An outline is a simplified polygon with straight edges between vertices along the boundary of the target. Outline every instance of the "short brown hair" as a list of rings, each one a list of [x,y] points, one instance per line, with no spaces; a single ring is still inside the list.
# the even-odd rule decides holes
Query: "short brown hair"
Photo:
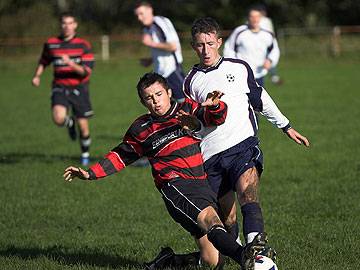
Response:
[[[196,34],[202,33],[206,33],[206,34],[210,33],[214,33],[217,34],[218,38],[220,35],[220,27],[216,20],[210,17],[206,17],[204,18],[200,18],[194,21],[194,22],[191,29],[191,34],[193,39],[194,39]]]

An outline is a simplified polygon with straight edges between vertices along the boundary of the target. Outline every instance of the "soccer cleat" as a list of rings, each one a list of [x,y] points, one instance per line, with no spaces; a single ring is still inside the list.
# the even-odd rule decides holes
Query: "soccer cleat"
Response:
[[[67,126],[68,130],[69,138],[70,136],[71,140],[75,141],[77,137],[77,133],[76,128],[75,121],[73,117],[71,117],[71,121],[69,121],[73,123],[71,124],[70,124]]]
[[[241,256],[241,269],[244,270],[254,270],[255,264],[255,259],[258,254],[264,249],[267,242],[268,241],[266,233],[259,233],[254,239],[251,243],[247,244],[243,249]]]
[[[144,266],[145,270],[151,270],[160,269],[168,267],[170,267],[172,263],[172,260],[175,254],[173,250],[169,247],[164,247],[166,248],[162,248],[160,252],[153,261],[144,264]]]
[[[269,258],[275,263],[276,261],[277,255],[276,250],[269,246],[266,246],[260,253],[259,251],[259,255],[265,256]]]

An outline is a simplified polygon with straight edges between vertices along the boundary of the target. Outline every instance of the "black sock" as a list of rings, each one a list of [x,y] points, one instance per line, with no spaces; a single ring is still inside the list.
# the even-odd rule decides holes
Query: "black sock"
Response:
[[[248,233],[249,234],[255,232],[259,233],[264,232],[264,225],[262,213],[259,203],[254,202],[252,203],[248,203],[244,205],[241,207],[241,211],[243,216],[243,233],[246,240],[247,240]],[[246,242],[250,242],[252,241],[248,241]]]
[[[74,118],[70,116],[68,114],[65,118],[63,125],[64,126],[69,128],[73,126],[75,123]]]
[[[88,153],[89,151],[90,146],[91,144],[91,140],[90,135],[86,136],[85,136],[80,135],[80,144],[82,153]]]
[[[207,235],[209,240],[220,253],[231,258],[240,264],[241,262],[241,258],[242,246],[239,245],[235,240],[225,229],[225,228],[219,225],[214,225],[210,230]]]
[[[228,226],[225,225],[225,227],[227,231],[230,235],[234,237],[235,240],[237,240],[239,236],[239,226],[238,222],[235,222],[235,223]]]

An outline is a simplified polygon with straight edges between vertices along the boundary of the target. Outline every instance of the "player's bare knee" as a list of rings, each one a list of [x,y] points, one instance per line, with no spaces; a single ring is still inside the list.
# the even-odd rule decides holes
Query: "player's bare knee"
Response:
[[[198,216],[197,220],[199,225],[202,230],[206,232],[212,227],[215,225],[219,225],[223,226],[223,225],[216,211],[212,206],[208,206],[208,207],[202,210]]]
[[[63,126],[65,122],[65,117],[67,116],[60,114],[58,114],[54,113],[53,115],[53,119],[52,117],[54,123],[58,126]]]

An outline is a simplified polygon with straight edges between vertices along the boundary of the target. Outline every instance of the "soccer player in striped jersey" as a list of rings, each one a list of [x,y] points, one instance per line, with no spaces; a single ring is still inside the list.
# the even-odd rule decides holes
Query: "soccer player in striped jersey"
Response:
[[[40,77],[48,65],[53,64],[54,72],[54,78],[52,84],[52,94],[51,98],[52,112],[52,117],[55,124],[61,127],[68,127],[69,135],[72,140],[76,140],[77,135],[75,122],[77,122],[80,131],[81,163],[86,166],[89,162],[89,148],[91,143],[88,119],[93,115],[89,94],[89,82],[94,62],[94,57],[89,42],[76,36],[76,31],[78,24],[73,14],[65,13],[60,16],[61,30],[60,36],[49,38],[44,45],[40,60],[32,80],[32,85],[38,87],[41,81]],[[70,116],[69,109],[71,108],[74,116]]]
[[[184,99],[184,95],[182,90],[182,86],[184,78],[184,74],[182,66],[183,60],[179,38],[173,25],[168,18],[161,16],[154,16],[152,7],[150,3],[145,1],[140,1],[135,6],[134,13],[138,20],[143,26],[142,43],[146,46],[150,48],[152,57],[150,58],[141,59],[141,64],[146,67],[151,65],[153,63],[155,72],[165,77],[167,80],[173,92],[173,97],[176,101],[181,103]]]
[[[239,59],[246,61],[252,69],[256,80],[260,86],[264,86],[264,79],[270,69],[278,64],[280,53],[277,41],[273,33],[261,28],[260,27],[260,22],[262,15],[260,11],[255,7],[250,9],[248,16],[248,24],[239,26],[234,30],[226,41],[224,47],[224,57]]]
[[[199,145],[199,139],[191,135],[191,130],[197,129],[198,124],[187,126],[192,122],[187,120],[196,117],[205,126],[218,126],[223,124],[227,113],[227,107],[225,103],[220,101],[221,93],[217,91],[211,92],[201,104],[188,99],[180,104],[170,100],[172,93],[164,77],[155,73],[148,73],[141,78],[137,86],[138,94],[142,104],[148,109],[149,113],[141,116],[135,120],[126,133],[122,142],[107,154],[104,159],[93,165],[86,171],[80,168],[71,166],[66,169],[64,175],[65,180],[70,181],[76,177],[86,180],[96,180],[120,171],[133,162],[143,156],[148,157],[150,163],[155,184],[161,194],[167,209],[172,218],[186,230],[194,236],[198,244],[209,240],[217,249],[237,262],[245,269],[253,269],[255,256],[264,246],[267,240],[266,234],[258,234],[252,243],[244,247],[238,244],[226,231],[216,212],[217,206],[216,196],[212,191],[207,181],[207,177],[203,167],[203,161]],[[206,257],[202,258],[206,262]]]
[[[236,238],[239,230],[236,219],[235,191],[240,204],[243,217],[243,232],[246,243],[250,243],[258,233],[264,232],[264,225],[262,213],[259,202],[258,188],[261,174],[263,170],[263,157],[259,145],[259,140],[257,136],[258,125],[255,111],[259,112],[297,144],[309,146],[309,140],[292,128],[289,121],[280,111],[265,89],[256,83],[253,71],[248,63],[242,60],[222,57],[218,52],[222,44],[219,26],[213,18],[202,18],[195,21],[191,29],[192,39],[192,46],[201,62],[192,68],[184,80],[184,93],[197,102],[203,102],[212,89],[218,89],[224,93],[223,99],[229,108],[225,123],[215,128],[205,126],[204,135],[200,144],[204,160],[204,166],[208,176],[209,183],[217,195],[219,201],[224,224],[228,231]]]

